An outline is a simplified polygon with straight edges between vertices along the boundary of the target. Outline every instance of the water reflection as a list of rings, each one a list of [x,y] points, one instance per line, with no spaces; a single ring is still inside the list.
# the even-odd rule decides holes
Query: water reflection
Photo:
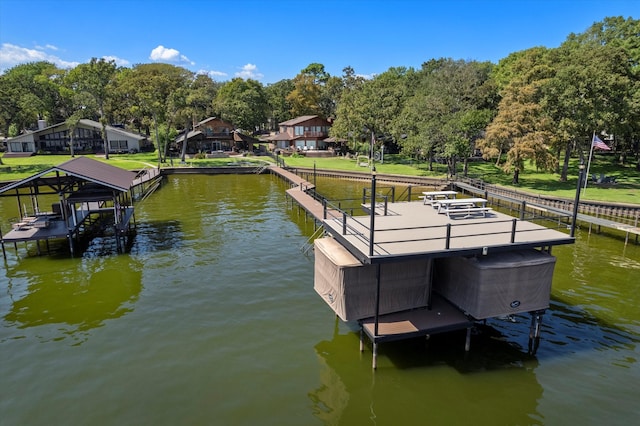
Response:
[[[549,345],[547,352],[559,355],[584,351],[627,350],[635,350],[639,340],[635,334],[625,329],[630,327],[630,323],[624,328],[609,323],[605,320],[575,306],[565,303],[559,298],[553,297],[550,308],[545,316],[542,331],[542,337]]]
[[[319,342],[315,347],[321,369],[319,386],[309,393],[314,415],[325,424],[363,424],[368,422],[384,424],[423,424],[428,420],[437,424],[477,424],[480,419],[491,419],[492,424],[530,424],[539,422],[542,417],[537,407],[544,390],[536,378],[537,360],[515,345],[497,329],[489,326],[479,326],[472,339],[472,352],[464,353],[464,332],[435,335],[428,340],[421,338],[380,345],[379,368],[373,373],[370,362],[370,347],[361,354],[358,350],[358,334],[352,330],[340,331],[341,325],[337,325],[331,340]],[[415,417],[418,406],[425,417]],[[456,405],[465,409],[455,410]],[[490,384],[500,383],[499,387]]]
[[[16,331],[34,327],[42,327],[35,333],[43,340],[60,340],[70,336],[77,344],[87,340],[89,330],[104,325],[105,321],[121,317],[126,313],[132,311],[142,289],[142,264],[126,256],[113,256],[106,258],[70,260],[52,270],[29,268],[32,263],[28,260],[20,261],[10,272],[11,280],[6,292],[10,301],[4,319],[9,326],[14,327]]]
[[[182,246],[184,238],[181,222],[177,220],[147,220],[137,224],[137,233],[131,251],[132,254],[139,254],[160,251],[178,249]]]

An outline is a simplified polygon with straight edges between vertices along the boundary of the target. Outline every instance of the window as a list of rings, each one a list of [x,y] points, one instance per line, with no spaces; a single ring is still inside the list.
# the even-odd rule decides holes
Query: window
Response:
[[[109,140],[110,148],[113,151],[127,151],[128,149],[128,141],[126,140],[111,140],[110,142]]]
[[[302,126],[295,126],[294,131],[294,135],[299,136],[304,134],[304,127]]]

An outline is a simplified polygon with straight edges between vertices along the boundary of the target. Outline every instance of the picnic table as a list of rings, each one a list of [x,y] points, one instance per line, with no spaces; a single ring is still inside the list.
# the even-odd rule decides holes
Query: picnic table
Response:
[[[455,199],[458,192],[449,190],[447,191],[432,191],[422,192],[423,196],[419,198],[424,198],[424,204],[430,204],[435,207],[434,205],[436,201],[446,199]]]
[[[486,206],[487,200],[483,198],[463,198],[461,199],[449,199],[439,200],[435,202],[438,209],[438,213],[445,213],[449,218],[452,215],[463,214],[467,217],[474,213],[481,213],[483,217],[486,217],[486,213],[492,209]]]

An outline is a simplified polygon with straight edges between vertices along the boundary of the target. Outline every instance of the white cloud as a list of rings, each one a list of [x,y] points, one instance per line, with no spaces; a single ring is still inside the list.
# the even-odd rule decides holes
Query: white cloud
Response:
[[[171,48],[167,48],[161,45],[159,45],[152,50],[149,58],[154,61],[167,62],[182,62],[187,63],[191,65],[195,65],[195,62],[190,61],[186,56],[181,54],[178,50]]]
[[[64,68],[72,68],[78,65],[78,62],[65,61],[58,57],[50,54],[44,51],[44,48],[37,48],[31,49],[7,43],[3,43],[0,47],[0,69],[7,69],[19,64],[31,62],[46,61],[53,63],[59,67]]]
[[[259,72],[257,66],[253,64],[248,63],[242,67],[241,71],[235,73],[235,76],[245,79],[251,79],[258,80],[262,78],[263,74]]]
[[[125,67],[131,64],[130,63],[129,61],[115,56],[103,56],[103,59],[107,61],[114,61],[117,66]]]
[[[215,80],[219,78],[223,78],[227,77],[228,74],[224,72],[212,70],[207,70],[201,69],[196,72],[196,74],[200,74],[207,75],[212,79]]]
[[[40,50],[51,50],[55,51],[59,50],[57,46],[49,44],[47,44],[44,46],[37,45],[36,44],[35,49]]]

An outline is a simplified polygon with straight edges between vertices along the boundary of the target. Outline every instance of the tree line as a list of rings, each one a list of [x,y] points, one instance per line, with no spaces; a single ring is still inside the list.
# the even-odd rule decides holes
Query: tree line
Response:
[[[640,21],[631,18],[610,17],[592,25],[584,33],[572,34],[557,48],[536,47],[512,53],[497,63],[436,58],[425,61],[420,68],[394,67],[371,78],[360,77],[351,66],[344,67],[342,76],[329,75],[322,64],[312,63],[292,78],[265,85],[255,80],[236,78],[221,83],[178,66],[160,63],[139,64],[129,68],[120,68],[113,62],[95,58],[70,70],[58,68],[49,62],[34,62],[13,67],[0,76],[0,132],[10,137],[32,127],[40,118],[52,123],[66,121],[71,128],[82,118],[91,118],[106,124],[120,123],[133,130],[153,136],[161,159],[176,136],[206,117],[215,116],[230,122],[242,132],[252,133],[277,129],[277,123],[302,115],[319,115],[333,121],[331,136],[342,141],[353,151],[364,151],[371,144],[428,161],[445,161],[453,174],[459,161],[464,163],[477,154],[511,172],[529,167],[558,172],[565,181],[570,157],[588,154],[594,131],[611,145],[619,163],[633,162],[640,168]]]

